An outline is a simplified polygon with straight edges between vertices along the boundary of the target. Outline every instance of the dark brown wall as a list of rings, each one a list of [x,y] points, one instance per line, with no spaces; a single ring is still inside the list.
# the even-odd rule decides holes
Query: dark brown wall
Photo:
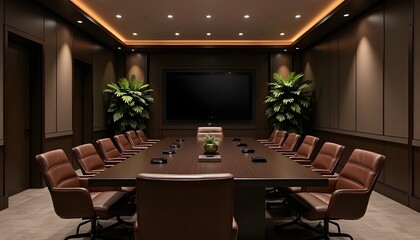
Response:
[[[239,136],[262,137],[267,136],[270,128],[265,113],[266,108],[263,102],[267,92],[267,87],[266,83],[270,80],[270,55],[266,53],[250,53],[234,52],[222,53],[209,51],[196,53],[193,51],[189,53],[152,53],[148,55],[149,60],[148,65],[149,72],[147,72],[149,84],[154,90],[153,94],[155,101],[152,105],[150,113],[151,118],[148,130],[150,135],[156,137],[179,136],[195,136],[197,127],[201,124],[187,125],[169,125],[162,123],[162,103],[161,99],[162,93],[163,70],[168,68],[173,69],[247,69],[255,70],[256,76],[255,80],[256,94],[256,120],[255,124],[245,124],[241,125],[233,124],[222,124],[226,136]],[[290,62],[289,59],[284,61]]]
[[[417,148],[413,157],[411,153],[412,146],[410,117],[413,110],[409,108],[410,102],[410,73],[409,53],[414,51],[410,48],[411,0],[395,1],[388,0],[381,2],[305,51],[303,61],[306,76],[314,80],[314,95],[315,109],[314,134],[319,135],[322,141],[334,141],[346,146],[343,165],[350,154],[356,147],[381,153],[386,156],[386,163],[377,184],[376,190],[400,202],[420,211],[420,205],[414,204],[420,196],[420,174],[418,160],[419,155]],[[419,121],[414,120],[414,128],[420,125]],[[420,6],[418,8],[415,12],[420,14]],[[420,33],[413,41],[420,39]],[[420,19],[414,23],[420,23]]]

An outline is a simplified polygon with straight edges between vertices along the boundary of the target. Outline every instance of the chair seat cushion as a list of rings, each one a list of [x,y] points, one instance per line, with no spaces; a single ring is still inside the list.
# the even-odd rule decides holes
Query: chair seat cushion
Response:
[[[328,207],[329,202],[332,194],[327,193],[305,192],[300,192],[291,195],[293,203],[299,208],[301,215],[305,218],[309,220],[315,220],[322,219],[325,217]]]
[[[106,191],[104,192],[93,192],[89,193],[91,194],[92,201],[96,215],[100,217],[106,218],[110,218],[114,216],[114,214],[111,210],[110,208],[119,200],[126,195],[126,193],[119,191]]]

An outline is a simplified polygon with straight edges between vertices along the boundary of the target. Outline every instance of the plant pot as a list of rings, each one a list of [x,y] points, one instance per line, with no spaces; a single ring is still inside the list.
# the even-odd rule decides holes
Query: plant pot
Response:
[[[218,149],[218,145],[216,144],[205,144],[203,145],[204,151],[207,154],[212,154],[216,153]]]

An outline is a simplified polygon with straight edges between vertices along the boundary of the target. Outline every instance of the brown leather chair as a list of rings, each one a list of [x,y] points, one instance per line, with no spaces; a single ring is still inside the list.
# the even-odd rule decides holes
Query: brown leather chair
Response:
[[[345,146],[334,143],[329,142],[325,142],[314,160],[310,165],[302,164],[305,166],[310,168],[313,172],[316,172],[327,177],[335,177],[334,174],[345,148]],[[303,191],[301,187],[285,187],[278,189],[280,191],[284,194],[290,194],[299,192]],[[306,163],[311,160],[294,159],[294,161],[301,163]]]
[[[342,233],[339,225],[332,220],[344,219],[349,220],[357,220],[364,216],[367,208],[370,196],[384,163],[385,156],[369,151],[359,149],[355,149],[337,178],[329,178],[329,187],[319,188],[305,188],[303,192],[292,194],[288,200],[296,209],[298,213],[297,219],[290,223],[278,226],[276,226],[276,230],[285,226],[293,224],[298,224],[303,226],[310,227],[301,222],[301,217],[310,220],[323,220],[323,230],[320,236],[314,239],[328,239],[335,236],[352,238],[350,234]],[[338,233],[331,233],[329,230],[329,223],[332,223],[338,227]],[[319,232],[317,228],[314,232]]]
[[[89,143],[87,144],[80,145],[72,148],[72,151],[80,167],[83,174],[86,175],[94,175],[101,172],[114,165],[105,165],[105,164],[101,158],[92,144]],[[116,161],[113,163],[117,164],[121,161]]]
[[[139,129],[140,130],[136,130],[136,133],[143,143],[155,143],[160,141],[160,139],[148,139],[146,135],[143,130]]]
[[[280,147],[284,142],[286,138],[287,134],[287,132],[282,130],[278,130],[275,137],[274,138],[272,142],[267,142],[261,141],[260,143],[264,144],[265,146],[272,147]]]
[[[143,143],[134,130],[131,130],[126,132],[126,136],[130,144],[134,147],[149,147],[153,146],[153,143]]]
[[[233,216],[233,208],[234,188],[233,177],[231,173],[211,174],[190,174],[186,175],[166,174],[151,174],[143,173],[138,176],[137,181],[137,197],[138,201],[137,210],[137,216],[138,220],[135,226],[135,237],[139,240],[154,240],[173,239],[194,240],[198,239],[203,240],[229,240],[237,238],[238,227]]]
[[[301,137],[300,135],[294,133],[290,133],[281,145],[282,146],[273,146],[269,145],[268,147],[278,152],[291,152],[295,151],[298,145],[298,143]]]
[[[203,138],[207,135],[212,135],[218,138],[222,138],[223,136],[223,128],[221,127],[198,127],[197,130],[197,137],[202,138]]]
[[[126,135],[120,134],[114,136],[114,139],[116,143],[118,150],[123,153],[137,153],[146,149],[148,148],[146,147],[135,147],[131,145],[125,136]]]
[[[137,153],[122,153],[116,148],[114,144],[110,138],[105,138],[95,141],[98,145],[104,161],[107,165],[108,162],[117,161],[123,161],[132,156],[136,154]]]
[[[277,129],[273,130],[269,137],[270,138],[264,139],[257,139],[258,142],[273,142],[274,138],[275,138],[277,133],[279,130],[275,130]]]
[[[109,226],[112,227],[122,222],[114,208],[126,195],[124,192],[118,191],[114,188],[98,188],[94,189],[87,186],[87,178],[82,178],[77,175],[62,148],[37,155],[36,160],[40,168],[41,173],[50,193],[55,211],[58,216],[65,219],[80,218],[87,220],[78,225],[76,234],[68,236],[64,239],[87,237],[94,239],[99,234],[107,228],[97,231],[97,223],[99,219],[110,219],[117,216],[118,223]],[[79,233],[80,226],[88,223],[92,224],[89,233]]]
[[[313,156],[313,152],[320,138],[309,135],[307,135],[302,142],[296,152],[282,152],[282,154],[294,160],[296,159],[303,160],[311,160]]]

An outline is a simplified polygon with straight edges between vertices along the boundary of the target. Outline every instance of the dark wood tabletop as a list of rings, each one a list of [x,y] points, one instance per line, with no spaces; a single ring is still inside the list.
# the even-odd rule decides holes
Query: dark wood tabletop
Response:
[[[326,179],[284,156],[268,148],[251,138],[246,138],[242,137],[240,142],[248,144],[247,148],[255,149],[255,153],[241,153],[242,147],[237,146],[238,141],[232,141],[233,138],[226,137],[220,140],[218,152],[221,157],[221,162],[198,162],[198,156],[203,153],[203,141],[193,137],[184,137],[183,141],[174,154],[163,154],[163,150],[168,149],[172,149],[170,145],[177,142],[177,138],[166,138],[153,146],[95,176],[88,181],[91,186],[135,186],[136,178],[139,173],[160,173],[183,174],[206,173],[221,173],[225,172],[232,173],[234,177],[235,186],[256,187],[287,186],[325,186],[328,184]],[[167,164],[150,164],[151,159],[157,157],[166,157]],[[268,162],[260,163],[256,163],[251,161],[252,156],[257,156],[265,158]]]

